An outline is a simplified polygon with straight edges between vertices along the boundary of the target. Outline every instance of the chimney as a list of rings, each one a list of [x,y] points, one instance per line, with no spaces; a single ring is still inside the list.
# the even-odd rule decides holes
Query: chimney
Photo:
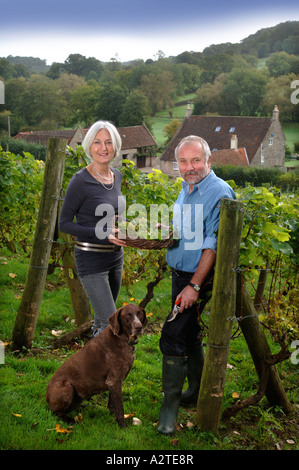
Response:
[[[272,120],[280,121],[279,120],[279,110],[277,105],[275,105],[273,111]]]
[[[230,148],[233,149],[238,149],[238,140],[237,135],[232,135],[231,139]]]
[[[186,109],[185,117],[188,118],[191,116],[191,109],[190,102],[188,102]]]

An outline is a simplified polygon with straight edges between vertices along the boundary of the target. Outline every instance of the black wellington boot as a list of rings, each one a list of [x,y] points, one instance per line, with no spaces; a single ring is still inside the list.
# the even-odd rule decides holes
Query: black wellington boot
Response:
[[[180,403],[182,405],[193,405],[197,403],[200,385],[201,378],[204,362],[204,350],[202,345],[198,346],[188,355],[186,363],[186,373],[188,381],[188,389],[182,392]]]
[[[185,357],[163,356],[162,379],[162,384],[164,395],[163,403],[160,411],[159,422],[157,427],[157,431],[163,434],[173,434],[176,430],[176,420],[180,403],[182,389],[184,381],[184,367]]]

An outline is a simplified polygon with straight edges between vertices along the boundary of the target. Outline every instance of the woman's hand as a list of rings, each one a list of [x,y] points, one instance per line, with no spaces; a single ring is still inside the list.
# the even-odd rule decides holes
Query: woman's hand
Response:
[[[115,236],[119,231],[118,229],[114,228],[109,235],[108,238],[110,242],[118,246],[125,247],[127,246],[126,241],[122,239],[120,239]]]

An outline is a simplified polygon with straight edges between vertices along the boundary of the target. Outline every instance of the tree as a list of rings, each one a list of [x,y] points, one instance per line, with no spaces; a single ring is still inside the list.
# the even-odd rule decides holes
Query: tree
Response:
[[[105,119],[113,122],[117,127],[119,124],[119,120],[122,109],[127,97],[128,93],[128,89],[110,82],[103,86],[102,92],[97,106],[95,110],[96,112],[97,119]]]
[[[293,90],[290,87],[292,82],[299,79],[299,75],[291,74],[277,77],[271,77],[267,82],[265,89],[265,94],[262,103],[263,108],[266,115],[271,115],[273,110],[273,104],[277,105],[279,109],[281,121],[299,121],[299,112],[298,105],[294,105],[291,101],[290,97]]]
[[[5,80],[7,80],[15,76],[16,74],[14,67],[11,64],[7,59],[0,59],[0,77]]]
[[[261,109],[261,104],[264,94],[267,78],[263,72],[249,68],[237,68],[228,74],[222,93],[222,97],[225,108],[228,115],[253,116],[258,115]]]
[[[207,56],[202,60],[201,65],[203,71],[200,78],[201,84],[207,83],[208,82],[213,83],[215,79],[219,74],[223,73],[227,73],[231,71],[235,65],[233,56],[226,54],[221,53]]]
[[[181,123],[178,119],[174,119],[173,121],[164,127],[163,131],[167,138],[167,139],[165,143],[166,145],[171,139],[172,138],[179,127]]]
[[[103,70],[103,67],[100,61],[94,58],[87,58],[80,54],[70,54],[63,64],[65,64],[65,68],[68,73],[72,73],[87,78],[92,71],[96,73],[98,78],[99,78]]]
[[[138,90],[133,90],[130,94],[126,100],[122,108],[122,112],[119,118],[119,126],[131,126],[140,125],[146,118],[150,116],[152,111],[148,99]]]
[[[202,115],[208,113],[217,113],[221,114],[224,110],[222,94],[227,74],[219,74],[216,78],[213,84],[209,83],[204,84],[198,89],[196,93],[196,97],[194,105],[194,114],[198,115]]]
[[[159,111],[164,109],[168,106],[171,106],[173,101],[172,96],[175,89],[175,84],[171,72],[167,71],[164,71],[158,74],[154,73],[150,73],[142,77],[141,82],[140,90],[148,99],[152,107],[154,114]]]
[[[287,75],[292,72],[299,73],[299,60],[296,56],[288,54],[285,52],[278,52],[270,56],[266,63],[268,68],[270,75],[274,77],[278,77],[282,75]]]
[[[22,105],[22,113],[25,118],[26,122],[30,127],[35,126],[41,129],[46,127],[55,128],[60,127],[64,123],[67,116],[66,102],[62,96],[58,92],[55,82],[45,76],[37,74],[33,74],[29,80],[27,88],[23,96]]]
[[[97,106],[102,94],[103,88],[94,81],[77,88],[71,92],[70,101],[70,108],[73,113],[71,120],[72,124],[81,123],[86,125],[92,122],[96,119],[97,113]]]

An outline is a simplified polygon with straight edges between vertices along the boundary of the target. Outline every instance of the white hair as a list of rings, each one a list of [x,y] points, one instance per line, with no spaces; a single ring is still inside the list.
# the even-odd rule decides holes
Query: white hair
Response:
[[[90,148],[98,132],[102,129],[107,129],[110,134],[114,151],[114,156],[116,157],[120,155],[122,145],[122,141],[117,129],[111,122],[107,121],[97,121],[91,126],[86,135],[82,143],[82,146],[87,156],[92,160],[92,157],[90,153]]]
[[[177,146],[175,150],[175,158],[177,161],[177,157],[178,151],[182,145],[187,144],[192,144],[198,142],[200,143],[203,149],[204,155],[207,162],[211,154],[210,148],[207,142],[202,138],[198,136],[190,135],[181,140]]]

